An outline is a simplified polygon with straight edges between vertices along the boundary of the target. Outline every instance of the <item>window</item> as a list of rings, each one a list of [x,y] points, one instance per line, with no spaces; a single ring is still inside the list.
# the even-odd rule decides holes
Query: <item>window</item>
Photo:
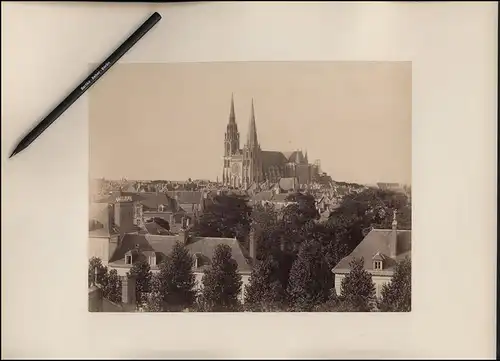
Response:
[[[132,256],[130,255],[126,255],[125,258],[125,263],[128,264],[132,264]]]
[[[156,257],[157,256],[153,255],[149,257],[149,261],[150,265],[155,266],[156,264]]]
[[[374,261],[374,269],[377,270],[381,270],[382,268],[382,261]]]

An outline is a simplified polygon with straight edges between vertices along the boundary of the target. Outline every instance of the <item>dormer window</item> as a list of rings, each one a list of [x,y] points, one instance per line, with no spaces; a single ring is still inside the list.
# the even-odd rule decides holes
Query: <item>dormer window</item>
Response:
[[[149,256],[149,263],[151,266],[155,266],[157,265],[156,262],[156,256],[157,255],[153,254]]]
[[[125,258],[125,262],[127,265],[131,265],[132,263],[132,255],[126,255]]]
[[[377,252],[373,257],[372,259],[373,263],[373,269],[376,270],[382,270],[383,268],[383,261],[385,257],[384,255],[379,252]]]

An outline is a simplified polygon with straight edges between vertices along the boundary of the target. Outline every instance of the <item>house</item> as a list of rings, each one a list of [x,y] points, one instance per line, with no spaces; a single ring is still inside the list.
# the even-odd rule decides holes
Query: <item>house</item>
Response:
[[[363,258],[364,262],[364,269],[372,275],[372,279],[376,288],[376,296],[380,298],[383,285],[391,281],[395,268],[396,263],[402,260],[406,257],[411,257],[411,230],[397,230],[396,212],[395,211],[392,225],[392,229],[372,229],[355,249],[346,257],[341,260],[333,269],[335,286],[335,291],[339,296],[341,292],[341,283],[344,278],[350,271],[349,265],[352,259],[357,258]]]
[[[251,247],[250,253],[246,252],[235,238],[199,237],[191,236],[188,229],[183,229],[179,234],[173,235],[160,235],[133,233],[127,234],[120,238],[119,243],[114,251],[109,254],[108,267],[117,271],[118,275],[125,276],[136,262],[146,260],[149,264],[152,272],[155,273],[159,272],[159,265],[171,252],[174,246],[178,242],[182,242],[193,257],[193,270],[197,284],[197,288],[202,287],[202,278],[205,271],[210,265],[217,246],[223,244],[227,245],[231,248],[232,258],[236,263],[238,267],[238,271],[242,277],[243,285],[240,296],[240,300],[244,301],[244,289],[248,285],[253,261],[255,258],[255,247],[253,237],[250,241]]]
[[[209,267],[217,245],[226,244],[231,248],[232,256],[238,267],[238,271],[242,277],[243,285],[240,298],[243,302],[244,288],[248,284],[253,263],[255,259],[256,247],[253,237],[249,238],[250,252],[243,249],[236,238],[197,237],[190,234],[190,222],[185,222],[179,232],[165,232],[165,229],[155,222],[145,223],[145,228],[138,230],[133,228],[133,212],[130,211],[133,206],[129,198],[114,204],[116,211],[108,211],[114,208],[101,206],[109,219],[98,231],[100,236],[96,235],[96,230],[90,231],[89,244],[89,257],[99,257],[109,269],[115,269],[119,276],[126,276],[133,264],[140,260],[147,260],[153,273],[159,272],[159,265],[172,250],[177,241],[183,243],[193,257],[193,270],[199,288],[204,272]]]

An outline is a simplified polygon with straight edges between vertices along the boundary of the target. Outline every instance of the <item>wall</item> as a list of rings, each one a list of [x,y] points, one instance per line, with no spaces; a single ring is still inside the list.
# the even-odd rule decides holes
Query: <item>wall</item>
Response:
[[[250,274],[242,274],[242,289],[239,298],[242,303],[244,303],[244,291],[247,286],[248,286],[249,282]],[[124,276],[129,272],[130,268],[129,266],[122,266],[124,267],[120,267],[114,266],[109,268],[111,269],[115,269],[117,272],[119,276]],[[201,272],[194,272],[196,285],[195,284],[195,289],[200,290],[202,286],[202,281],[203,273]],[[154,274],[158,273],[160,271],[157,269],[153,269],[150,271]]]
[[[102,261],[103,265],[107,265],[109,258],[109,238],[103,237],[89,237],[88,255],[89,259],[93,257],[99,257]]]
[[[386,276],[372,275],[372,280],[375,285],[376,293],[377,298],[381,297],[381,292],[383,285],[391,281],[392,276]],[[335,274],[335,288],[337,295],[341,295],[341,283],[345,276],[344,274]]]

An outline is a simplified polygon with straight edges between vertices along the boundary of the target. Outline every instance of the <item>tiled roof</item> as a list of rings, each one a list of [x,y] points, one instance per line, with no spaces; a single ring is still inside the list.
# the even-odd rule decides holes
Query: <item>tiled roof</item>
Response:
[[[191,239],[187,245],[187,248],[191,254],[200,253],[205,258],[211,260],[215,252],[216,247],[219,245],[224,244],[228,245],[231,249],[232,253],[232,258],[237,262],[238,266],[238,270],[241,272],[251,272],[251,267],[246,258],[244,252],[236,239],[232,238],[199,237],[195,237]]]
[[[138,245],[141,252],[156,252],[158,263],[163,261],[164,257],[170,254],[175,244],[182,239],[177,235],[168,236],[162,235],[138,234],[126,234],[122,239],[120,245],[116,250],[110,260],[110,263],[116,265],[123,265],[125,262],[125,255]],[[192,255],[198,253],[202,255],[204,259],[211,260],[214,254],[216,247],[221,244],[227,244],[231,249],[232,253],[232,257],[237,263],[240,272],[250,272],[251,268],[243,250],[236,239],[230,238],[199,237],[190,238],[186,247]]]
[[[165,211],[171,211],[171,212],[176,210],[176,202],[172,198],[168,196],[164,193],[148,192],[148,193],[144,192],[140,194],[141,198],[139,201],[142,205],[148,209],[152,209],[156,210],[161,205],[165,205]]]
[[[138,244],[140,251],[153,251],[161,253],[165,255],[169,254],[175,244],[180,238],[175,235],[163,235],[141,234],[125,234],[122,238],[119,246],[111,257],[109,262],[112,263],[123,264],[124,262],[125,254],[129,251],[134,249]]]
[[[396,262],[411,254],[411,230],[397,230],[397,251],[395,259],[390,258],[390,244],[391,236],[393,231],[390,229],[372,229],[354,250],[351,254],[341,260],[333,270],[334,273],[341,273],[350,271],[349,263],[354,258],[364,258],[364,268],[367,270],[373,270],[373,257],[378,253],[384,258],[384,270],[389,271],[393,269]]]
[[[178,200],[176,201],[180,204],[200,204],[203,198],[203,192],[199,191],[166,191],[167,195],[172,198]]]
[[[272,166],[283,166],[287,161],[287,159],[282,152],[274,151],[263,151],[261,152],[262,160],[262,165],[264,169],[264,171],[268,168]]]
[[[146,230],[148,234],[155,235],[167,235],[169,234],[168,230],[167,230],[154,221],[150,222],[148,222],[144,223],[144,227]]]

